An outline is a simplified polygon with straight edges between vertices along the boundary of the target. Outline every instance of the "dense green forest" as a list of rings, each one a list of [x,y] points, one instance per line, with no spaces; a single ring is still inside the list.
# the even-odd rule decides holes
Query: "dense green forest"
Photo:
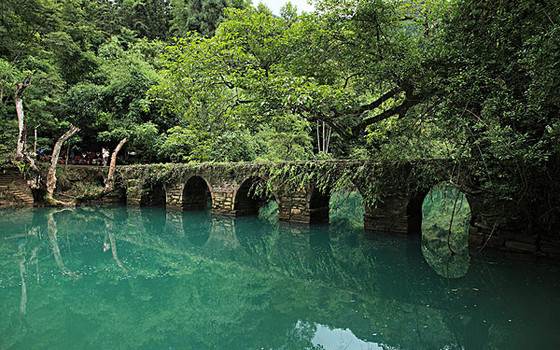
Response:
[[[120,162],[269,161],[328,159],[367,159],[400,162],[423,158],[453,159],[462,173],[472,175],[474,187],[502,201],[511,201],[550,218],[558,214],[560,130],[560,7],[556,0],[499,0],[495,1],[441,0],[314,0],[315,13],[301,14],[288,3],[277,17],[265,7],[246,0],[3,0],[0,4],[0,155],[5,162],[12,157],[18,140],[17,91],[28,75],[30,85],[21,93],[25,115],[25,150],[50,153],[56,140],[73,124],[82,129],[66,143],[63,151],[100,151],[102,147],[113,149],[121,138],[129,137]]]

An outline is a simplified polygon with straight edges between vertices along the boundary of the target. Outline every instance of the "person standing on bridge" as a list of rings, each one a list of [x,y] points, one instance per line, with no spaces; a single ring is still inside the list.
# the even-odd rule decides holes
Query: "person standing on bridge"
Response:
[[[109,152],[106,148],[102,147],[102,166],[107,166],[107,160],[109,156]]]

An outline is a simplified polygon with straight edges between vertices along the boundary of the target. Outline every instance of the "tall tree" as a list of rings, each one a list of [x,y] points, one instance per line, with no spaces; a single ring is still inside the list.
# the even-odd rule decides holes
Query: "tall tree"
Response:
[[[53,196],[56,185],[57,180],[56,175],[56,170],[58,162],[61,149],[63,145],[66,141],[81,129],[71,124],[69,130],[64,133],[57,141],[54,146],[51,158],[51,162],[48,170],[46,182],[46,193],[45,200],[51,204],[60,204],[60,202],[56,201]]]
[[[171,2],[168,0],[118,0],[117,4],[119,17],[122,21],[122,25],[135,32],[139,38],[166,40],[169,36],[169,32],[171,16]]]
[[[189,109],[198,108],[206,104],[220,104],[222,110],[247,110],[262,121],[278,113],[292,113],[311,123],[324,122],[336,132],[337,136],[347,140],[364,139],[365,134],[379,122],[392,117],[402,118],[410,111],[430,98],[431,86],[427,84],[432,74],[430,69],[421,65],[420,53],[424,46],[423,25],[419,14],[409,15],[410,10],[384,1],[333,2],[325,1],[319,9],[321,16],[275,17],[269,12],[256,9],[228,10],[228,19],[217,29],[215,37],[204,39],[192,34],[171,47],[164,58],[165,68],[161,85],[153,91],[165,101],[166,107],[176,113],[188,113]]]
[[[490,193],[504,205],[502,214],[523,218],[533,226],[552,224],[560,211],[560,205],[557,194],[560,190],[557,181],[551,180],[560,175],[559,133],[560,117],[560,97],[552,92],[560,90],[560,71],[557,66],[560,61],[560,9],[555,1],[483,1],[473,2],[460,0],[454,3],[442,25],[437,53],[432,56],[438,72],[436,107],[438,123],[445,131],[446,137],[463,146],[463,156],[467,158],[465,165],[469,171],[477,176],[480,188]]]
[[[173,16],[171,30],[175,36],[186,36],[190,32],[196,32],[203,36],[209,37],[213,36],[215,31],[218,26],[225,18],[224,9],[228,7],[240,8],[244,8],[248,6],[249,2],[245,0],[172,0],[172,12]]]

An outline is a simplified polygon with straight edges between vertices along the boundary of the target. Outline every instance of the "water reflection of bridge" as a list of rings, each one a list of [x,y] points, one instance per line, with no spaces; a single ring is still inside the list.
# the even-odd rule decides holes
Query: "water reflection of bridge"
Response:
[[[422,206],[424,199],[431,189],[453,177],[453,183],[465,190],[471,216],[467,235],[471,248],[483,247],[560,256],[560,250],[546,234],[535,234],[512,210],[495,213],[481,191],[469,191],[469,180],[453,173],[455,168],[448,162],[440,160],[427,160],[412,164],[378,166],[366,161],[322,161],[283,164],[265,163],[152,164],[143,166],[121,167],[119,171],[126,194],[126,204],[142,206],[164,206],[170,209],[189,210],[207,208],[214,214],[237,216],[254,215],[263,203],[273,200],[278,204],[278,218],[284,221],[308,223],[329,222],[329,206],[332,189],[340,185],[339,180],[345,179],[347,186],[356,189],[364,198],[363,228],[370,231],[420,234],[423,219]],[[415,170],[423,167],[431,169],[429,176]]]
[[[416,240],[407,238],[404,250],[402,240],[380,236],[373,242],[362,238],[357,232],[337,231],[336,226],[305,226],[286,223],[261,224],[257,235],[254,231],[255,221],[229,217],[210,217],[203,213],[184,213],[156,208],[123,208],[91,210],[86,208],[54,214],[46,211],[31,216],[28,227],[40,227],[50,241],[50,247],[61,246],[55,254],[56,265],[66,273],[77,270],[63,253],[69,249],[75,252],[80,250],[64,245],[77,244],[84,240],[64,240],[59,237],[91,237],[89,241],[101,242],[103,235],[111,234],[114,240],[108,240],[116,268],[120,265],[121,273],[134,276],[146,273],[144,267],[136,266],[133,257],[139,249],[158,252],[167,258],[157,261],[156,270],[182,269],[190,266],[177,266],[176,262],[198,266],[202,263],[209,268],[220,268],[256,279],[276,279],[279,287],[286,288],[284,296],[292,298],[297,294],[302,298],[298,303],[313,322],[343,329],[349,328],[361,339],[372,339],[371,330],[376,329],[375,341],[396,348],[442,348],[447,345],[460,344],[469,332],[482,332],[481,341],[485,341],[489,326],[502,324],[502,319],[493,319],[496,310],[481,308],[471,309],[472,305],[491,305],[488,301],[504,297],[494,292],[491,279],[483,280],[488,285],[482,285],[476,275],[486,272],[477,268],[450,288],[447,281],[440,278],[424,263]],[[278,320],[278,326],[288,329],[297,325],[300,319]],[[322,309],[325,304],[340,305],[336,314]],[[395,323],[407,329],[398,332],[394,329]],[[88,229],[99,226],[107,228],[101,232]],[[233,295],[229,301],[235,309],[237,300]],[[231,283],[226,276],[223,282],[212,279],[213,283]],[[361,305],[359,310],[351,307],[357,300]],[[43,256],[40,260],[47,265],[52,263]],[[217,290],[228,289],[226,285],[216,285]],[[464,348],[478,348],[474,343]],[[50,253],[43,248],[42,255]],[[473,291],[475,284],[480,291]]]

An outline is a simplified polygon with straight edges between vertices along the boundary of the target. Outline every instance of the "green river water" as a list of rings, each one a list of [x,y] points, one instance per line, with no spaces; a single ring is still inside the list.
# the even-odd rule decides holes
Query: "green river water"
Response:
[[[560,273],[558,267],[539,263],[517,262],[493,255],[473,256],[462,260],[467,265],[459,278],[442,277],[448,259],[427,262],[420,235],[400,236],[379,233],[364,234],[359,210],[352,205],[331,214],[331,224],[301,225],[279,222],[264,211],[260,217],[231,218],[211,215],[207,212],[175,212],[161,208],[89,207],[69,209],[0,209],[0,349],[438,349],[560,349]]]

